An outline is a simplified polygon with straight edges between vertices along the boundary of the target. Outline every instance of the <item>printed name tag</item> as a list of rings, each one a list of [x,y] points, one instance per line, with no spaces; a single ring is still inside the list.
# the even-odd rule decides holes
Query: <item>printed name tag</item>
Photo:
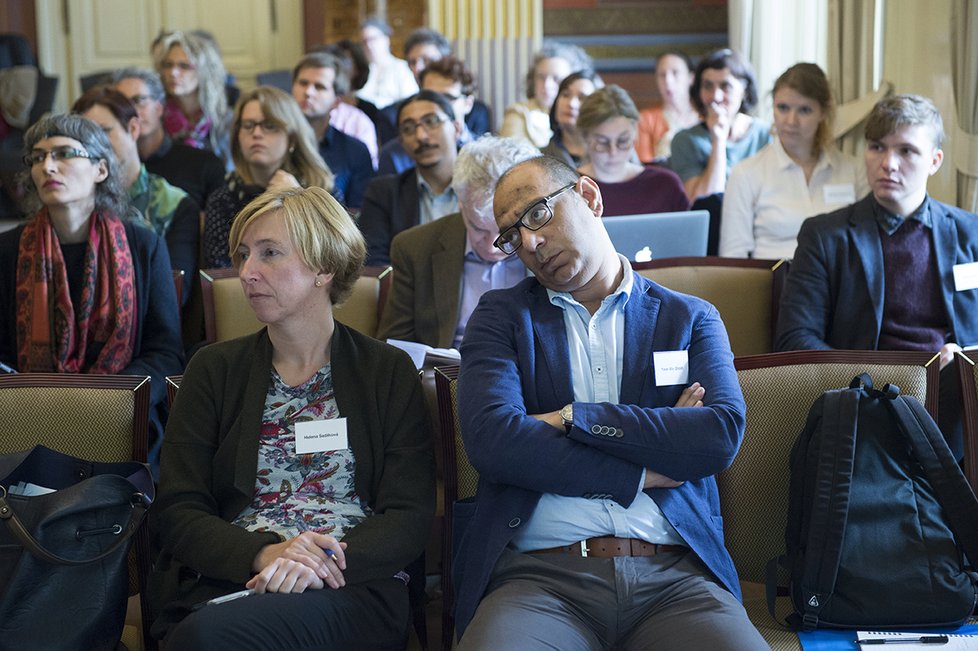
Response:
[[[956,291],[962,291],[974,289],[978,286],[978,262],[957,264],[953,266],[953,274]]]
[[[856,201],[854,184],[831,184],[824,186],[824,202],[827,204],[850,204]]]
[[[340,450],[348,448],[347,428],[346,417],[326,420],[316,421],[305,421],[295,423],[295,435],[296,453],[303,454]]]
[[[681,384],[685,385],[688,381],[689,370],[688,351],[684,350],[670,351],[653,352],[654,367],[656,386],[665,386]]]

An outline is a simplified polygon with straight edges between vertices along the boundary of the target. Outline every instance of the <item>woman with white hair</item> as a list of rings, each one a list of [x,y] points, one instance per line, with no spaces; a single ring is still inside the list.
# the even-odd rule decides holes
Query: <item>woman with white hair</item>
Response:
[[[162,34],[153,42],[152,51],[155,67],[160,75],[167,95],[163,116],[165,130],[175,141],[201,149],[209,149],[219,156],[227,165],[230,159],[229,138],[230,113],[225,85],[227,74],[215,41],[201,33],[176,31]]]
[[[573,45],[547,41],[535,55],[526,79],[526,100],[515,103],[506,108],[500,135],[511,137],[520,137],[528,140],[540,149],[547,146],[553,134],[550,123],[550,110],[557,97],[559,86],[563,79],[575,71],[593,71],[593,60],[580,48]]]

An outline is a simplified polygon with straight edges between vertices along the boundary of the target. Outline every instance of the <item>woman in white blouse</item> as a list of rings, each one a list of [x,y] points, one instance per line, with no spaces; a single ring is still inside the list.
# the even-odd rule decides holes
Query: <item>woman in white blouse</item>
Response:
[[[773,92],[775,138],[756,155],[744,160],[731,171],[723,204],[719,249],[720,256],[776,259],[793,257],[798,232],[804,219],[853,203],[868,191],[864,166],[852,156],[840,152],[831,144],[834,105],[825,73],[816,64],[800,63],[791,67],[776,80]]]

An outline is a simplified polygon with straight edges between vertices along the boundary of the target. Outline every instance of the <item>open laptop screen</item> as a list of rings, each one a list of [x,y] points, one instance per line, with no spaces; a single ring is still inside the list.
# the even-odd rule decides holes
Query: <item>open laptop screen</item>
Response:
[[[709,213],[704,210],[641,214],[621,216],[605,217],[602,220],[616,250],[631,261],[641,262],[669,257],[706,256],[709,222]]]

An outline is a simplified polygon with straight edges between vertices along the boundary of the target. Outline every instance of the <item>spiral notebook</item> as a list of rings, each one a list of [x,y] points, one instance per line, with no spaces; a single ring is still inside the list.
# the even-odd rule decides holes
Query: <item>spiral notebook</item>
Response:
[[[913,649],[929,649],[936,651],[978,650],[978,636],[965,634],[928,633],[898,632],[857,631],[857,644],[860,649],[897,648],[902,650]]]

